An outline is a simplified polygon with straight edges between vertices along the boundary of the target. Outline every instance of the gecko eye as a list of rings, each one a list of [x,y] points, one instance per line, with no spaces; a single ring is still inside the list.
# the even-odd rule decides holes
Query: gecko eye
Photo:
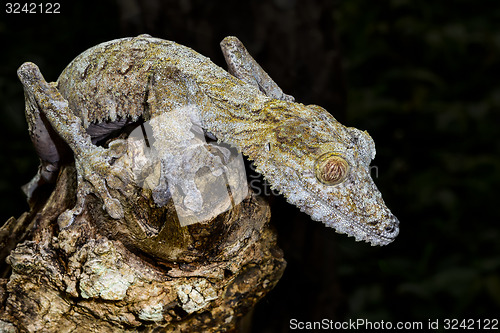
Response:
[[[349,169],[349,165],[346,160],[339,156],[338,154],[329,152],[322,155],[316,160],[315,167],[315,174],[317,179],[322,183],[326,185],[335,185],[340,183],[344,181],[348,173]]]

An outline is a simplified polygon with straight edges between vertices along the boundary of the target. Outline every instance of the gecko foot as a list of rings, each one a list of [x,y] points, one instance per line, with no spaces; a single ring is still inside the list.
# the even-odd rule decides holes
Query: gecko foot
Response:
[[[129,185],[131,178],[130,173],[126,168],[121,165],[113,164],[114,160],[124,154],[126,150],[122,142],[116,142],[107,149],[100,147],[95,147],[88,153],[76,158],[75,163],[77,171],[77,200],[75,206],[71,209],[64,212],[59,216],[58,221],[60,228],[64,228],[70,226],[73,222],[75,216],[82,213],[85,203],[85,199],[89,194],[93,194],[100,198],[103,202],[103,209],[114,219],[119,219],[124,217],[124,210],[121,202],[110,194],[109,189],[123,190],[128,183]]]

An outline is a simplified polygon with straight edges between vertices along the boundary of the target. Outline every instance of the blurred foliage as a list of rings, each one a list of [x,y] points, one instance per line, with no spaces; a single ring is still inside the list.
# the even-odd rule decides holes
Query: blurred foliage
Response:
[[[360,1],[296,0],[250,1],[236,6],[230,1],[175,0],[159,1],[108,0],[93,4],[92,0],[63,7],[64,13],[58,16],[2,16],[0,23],[0,42],[6,51],[0,52],[1,145],[0,210],[2,220],[18,215],[27,208],[18,186],[30,179],[36,169],[36,157],[29,141],[24,120],[22,89],[15,76],[15,69],[25,60],[35,61],[49,80],[54,80],[67,63],[80,52],[96,43],[126,35],[148,33],[189,45],[222,65],[222,58],[217,45],[223,36],[232,34],[240,37],[263,66],[280,85],[300,101],[322,105],[347,125],[369,131],[377,145],[374,175],[386,202],[401,222],[401,234],[394,243],[382,248],[374,248],[328,230],[278,198],[273,198],[273,218],[289,265],[281,282],[255,311],[254,330],[261,332],[288,331],[289,319],[308,320],[362,318],[388,321],[445,318],[492,318],[500,314],[500,216],[497,205],[500,180],[500,144],[498,127],[500,123],[500,4],[497,0],[420,2],[405,0]]]
[[[376,181],[384,194],[386,201],[401,221],[401,234],[395,243],[381,250],[359,248],[342,240],[343,253],[339,257],[338,275],[349,300],[348,317],[368,316],[375,319],[478,318],[498,316],[500,305],[500,239],[497,189],[500,184],[500,144],[498,127],[500,123],[500,85],[498,79],[500,68],[500,3],[493,1],[476,2],[473,6],[467,1],[420,2],[401,0],[371,2],[356,1],[340,1],[335,14],[341,42],[347,80],[348,100],[347,121],[361,128],[367,128],[377,144],[378,156],[373,163],[378,166],[379,177]]]

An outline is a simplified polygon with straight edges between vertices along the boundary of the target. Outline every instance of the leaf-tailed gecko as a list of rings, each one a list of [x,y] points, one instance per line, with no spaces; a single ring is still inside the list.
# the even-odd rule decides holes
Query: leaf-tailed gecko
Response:
[[[119,153],[118,144],[105,148],[94,144],[98,140],[130,123],[147,120],[183,107],[193,106],[197,109],[199,127],[208,135],[235,147],[251,159],[270,184],[301,210],[339,232],[376,245],[387,245],[399,234],[399,222],[387,207],[370,175],[370,162],[375,156],[375,145],[369,134],[352,127],[345,127],[320,106],[297,103],[292,96],[286,95],[249,54],[241,42],[236,37],[227,37],[220,43],[229,69],[229,73],[188,47],[146,35],[133,38],[124,38],[102,43],[82,53],[69,64],[55,83],[47,83],[35,63],[24,63],[18,70],[18,75],[24,87],[29,131],[41,161],[38,175],[24,188],[29,196],[40,183],[53,181],[65,155],[64,147],[70,147],[74,156],[78,180],[77,205],[59,218],[70,224],[74,215],[80,214],[86,194],[92,193],[103,199],[103,208],[113,219],[123,218],[122,204],[110,195],[109,189],[129,181],[122,170],[111,162]]]

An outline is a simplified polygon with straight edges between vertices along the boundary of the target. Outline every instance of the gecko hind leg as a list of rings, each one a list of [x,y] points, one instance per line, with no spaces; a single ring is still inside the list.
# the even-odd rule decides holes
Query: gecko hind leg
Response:
[[[106,149],[93,144],[90,136],[83,127],[82,120],[69,108],[68,103],[59,92],[55,84],[46,82],[36,65],[32,63],[24,63],[18,70],[18,75],[24,87],[26,99],[26,115],[31,136],[36,138],[39,134],[35,119],[45,117],[48,125],[54,133],[70,147],[73,152],[77,174],[77,205],[72,209],[62,214],[57,221],[63,227],[71,224],[75,215],[81,213],[85,197],[91,192],[102,199],[105,209],[111,217],[117,219],[123,217],[123,209],[121,203],[109,193],[108,187],[118,189],[129,183],[131,178],[123,168],[112,165],[112,161],[120,156],[125,150],[118,141]]]
[[[261,91],[269,97],[281,100],[293,102],[295,97],[285,94],[282,90],[252,57],[239,39],[233,36],[228,36],[223,39],[220,44],[224,57],[228,66],[228,71],[234,76],[246,83],[256,86]]]

